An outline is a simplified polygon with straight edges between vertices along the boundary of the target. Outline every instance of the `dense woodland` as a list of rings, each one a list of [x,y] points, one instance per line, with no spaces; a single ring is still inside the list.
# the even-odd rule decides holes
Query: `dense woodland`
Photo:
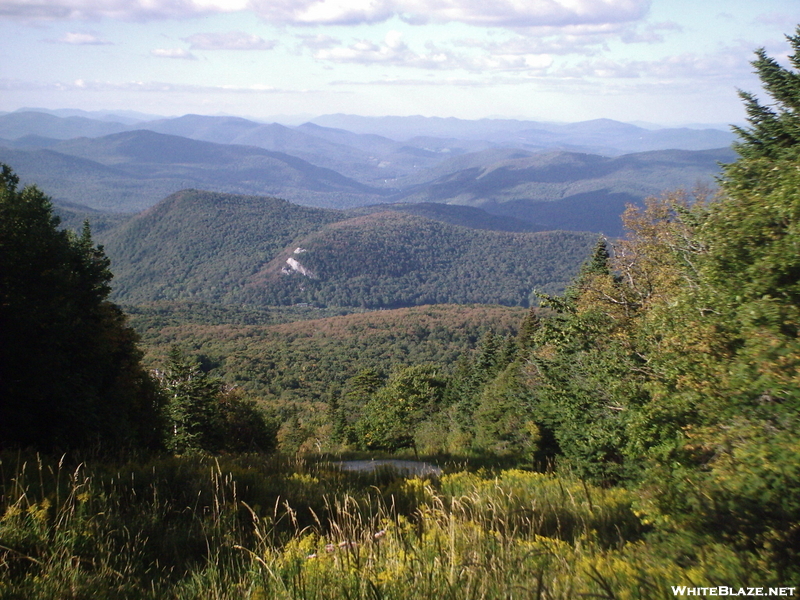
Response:
[[[530,232],[518,233],[478,230],[389,211],[354,218],[347,212],[298,206],[279,199],[184,190],[100,236],[109,255],[114,258],[116,284],[113,299],[126,303],[161,301],[191,301],[268,306],[308,303],[321,307],[394,308],[435,303],[490,303],[527,306],[536,290],[560,292],[575,273],[597,236],[584,232]],[[287,259],[296,260],[311,273],[286,272]]]
[[[624,214],[625,239],[600,239],[564,293],[538,293],[539,305],[527,308],[442,306],[313,317],[317,308],[209,308],[205,305],[156,304],[131,310],[140,338],[111,301],[109,262],[86,226],[80,235],[59,228],[48,198],[34,186],[21,189],[11,168],[3,166],[0,193],[0,329],[5,337],[0,356],[0,467],[0,598],[514,598],[669,598],[673,586],[781,589],[800,588],[800,111],[800,28],[788,38],[794,51],[789,70],[759,50],[754,63],[771,105],[743,92],[750,125],[738,130],[737,160],[726,166],[719,196],[670,192]],[[388,471],[369,475],[340,471],[335,461],[357,452],[429,457],[445,466],[442,475],[408,479]],[[357,222],[335,220],[322,248],[357,235]],[[327,269],[323,253],[307,238],[309,269]],[[416,218],[392,214],[388,224]],[[407,230],[387,225],[387,236]]]

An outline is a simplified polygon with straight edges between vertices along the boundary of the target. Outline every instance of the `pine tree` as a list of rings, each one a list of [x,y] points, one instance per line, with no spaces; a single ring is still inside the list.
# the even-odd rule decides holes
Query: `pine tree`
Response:
[[[7,165],[0,165],[0,331],[3,339],[0,348],[0,446],[31,446],[43,449],[63,449],[100,444],[119,446],[157,446],[160,438],[160,398],[157,387],[141,365],[136,334],[126,324],[121,310],[107,300],[112,276],[103,248],[94,246],[88,224],[80,235],[59,229],[59,218],[53,215],[50,199],[34,186],[18,189],[19,179]]]
[[[774,58],[767,56],[765,49],[761,48],[756,51],[757,59],[751,63],[755,68],[765,91],[773,102],[772,106],[762,105],[754,95],[740,90],[739,95],[744,100],[750,126],[746,128],[736,127],[732,128],[741,137],[735,148],[741,157],[747,159],[767,158],[774,159],[785,155],[787,151],[794,151],[800,144],[800,72],[800,25],[793,36],[786,36],[793,50],[789,60],[794,70],[782,67]]]

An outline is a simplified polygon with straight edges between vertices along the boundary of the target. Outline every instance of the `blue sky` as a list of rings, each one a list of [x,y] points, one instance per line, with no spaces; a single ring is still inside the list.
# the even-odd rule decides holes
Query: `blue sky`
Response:
[[[783,34],[792,34],[800,20],[799,0],[398,0],[0,0],[0,110],[9,111],[24,107],[132,110],[163,115],[228,114],[265,119],[278,115],[312,116],[336,112],[365,115],[419,115],[466,118],[505,117],[553,121],[575,121],[602,118],[667,124],[741,122],[744,115],[735,88],[756,91],[760,88],[749,63],[758,46],[785,63],[789,48]]]

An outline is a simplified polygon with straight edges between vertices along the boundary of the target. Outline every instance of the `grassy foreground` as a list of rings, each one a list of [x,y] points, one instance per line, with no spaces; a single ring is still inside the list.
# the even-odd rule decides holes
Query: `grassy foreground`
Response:
[[[406,479],[387,472],[368,474],[343,473],[326,463],[271,457],[241,456],[212,459],[196,457],[160,458],[143,464],[71,463],[15,454],[2,456],[0,464],[0,598],[317,599],[607,598],[611,599],[674,598],[671,586],[779,585],[757,559],[671,529],[669,521],[649,511],[647,501],[622,488],[600,489],[568,477],[513,470],[446,473],[436,480]]]

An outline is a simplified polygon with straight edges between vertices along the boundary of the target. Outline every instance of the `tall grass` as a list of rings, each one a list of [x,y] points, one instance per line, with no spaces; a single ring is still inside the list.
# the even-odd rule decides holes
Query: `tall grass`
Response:
[[[353,599],[606,598],[611,599],[672,598],[671,585],[755,585],[753,563],[732,551],[664,530],[649,531],[634,511],[638,499],[626,490],[594,488],[574,479],[520,471],[452,473],[436,481],[405,479],[386,473],[368,476],[342,473],[324,463],[250,456],[224,458],[164,458],[141,464],[116,465],[47,460],[35,456],[3,455],[0,461],[0,598],[307,599]]]

